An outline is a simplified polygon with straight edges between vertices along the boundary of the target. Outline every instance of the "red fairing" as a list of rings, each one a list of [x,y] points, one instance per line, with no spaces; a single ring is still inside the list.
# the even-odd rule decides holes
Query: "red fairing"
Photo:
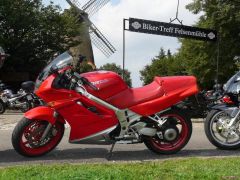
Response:
[[[81,95],[75,91],[66,89],[55,89],[51,86],[55,78],[55,75],[51,75],[44,81],[36,92],[36,94],[51,106],[53,108],[47,107],[42,107],[36,108],[30,111],[25,114],[26,118],[33,119],[37,118],[41,120],[46,120],[51,123],[56,121],[53,116],[53,109],[61,116],[57,119],[63,119],[67,121],[70,125],[71,129],[69,140],[72,142],[79,140],[86,137],[117,125],[119,123],[117,118],[114,112],[92,101]],[[95,107],[97,112],[95,113],[87,109],[91,107]]]
[[[163,89],[164,93],[164,95],[147,102],[139,104],[130,108],[130,110],[143,116],[148,116],[165,109],[170,107],[180,101],[184,99],[197,93],[198,93],[198,88],[196,78],[193,76],[175,76],[173,77],[155,77],[154,81],[158,82],[159,86]]]
[[[63,116],[69,124],[71,128],[70,137],[69,139],[71,143],[72,142],[82,139],[114,126],[117,126],[118,122],[117,118],[112,110],[107,109],[87,99],[87,98],[82,97],[77,100],[73,101],[68,101],[68,103],[62,102],[62,106],[60,102],[54,107],[61,116]],[[87,109],[89,107],[96,107],[98,113],[96,113],[92,112]],[[81,102],[81,105],[77,103],[77,102]]]

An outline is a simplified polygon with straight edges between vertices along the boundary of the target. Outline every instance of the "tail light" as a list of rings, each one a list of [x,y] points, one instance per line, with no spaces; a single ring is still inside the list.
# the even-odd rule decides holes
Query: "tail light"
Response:
[[[222,99],[223,102],[227,104],[234,104],[234,103],[229,96],[224,96]]]

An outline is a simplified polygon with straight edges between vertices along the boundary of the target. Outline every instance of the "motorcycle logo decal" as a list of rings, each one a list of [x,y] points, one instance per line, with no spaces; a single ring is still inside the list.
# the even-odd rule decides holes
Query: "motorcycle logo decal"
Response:
[[[101,80],[93,82],[91,83],[94,85],[98,85],[109,82],[109,80],[107,79],[103,79],[105,80]]]

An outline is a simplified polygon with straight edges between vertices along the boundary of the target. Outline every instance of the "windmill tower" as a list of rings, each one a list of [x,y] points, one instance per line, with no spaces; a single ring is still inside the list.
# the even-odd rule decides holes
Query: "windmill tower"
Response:
[[[74,8],[78,13],[78,18],[81,23],[82,21],[82,28],[81,30],[82,34],[80,38],[81,43],[82,42],[79,46],[75,47],[75,50],[80,52],[82,55],[86,56],[88,60],[92,61],[93,65],[94,64],[94,58],[92,46],[92,42],[106,57],[110,57],[116,50],[114,47],[107,39],[91,21],[89,18],[91,17],[99,10],[111,0],[82,0],[82,6],[81,3],[77,0],[66,0],[72,8]]]

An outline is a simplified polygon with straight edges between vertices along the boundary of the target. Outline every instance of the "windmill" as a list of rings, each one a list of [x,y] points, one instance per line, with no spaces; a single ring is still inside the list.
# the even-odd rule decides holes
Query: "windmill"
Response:
[[[82,45],[84,50],[86,54],[82,54],[84,55],[91,59],[94,64],[94,59],[92,47],[92,42],[106,57],[110,57],[116,50],[115,48],[93,23],[92,24],[91,20],[88,18],[91,17],[105,5],[111,0],[82,0],[82,2],[83,6],[78,0],[66,0],[72,8],[74,8],[78,13],[78,17],[79,21],[83,22],[83,29],[82,36],[84,36],[82,41]]]

